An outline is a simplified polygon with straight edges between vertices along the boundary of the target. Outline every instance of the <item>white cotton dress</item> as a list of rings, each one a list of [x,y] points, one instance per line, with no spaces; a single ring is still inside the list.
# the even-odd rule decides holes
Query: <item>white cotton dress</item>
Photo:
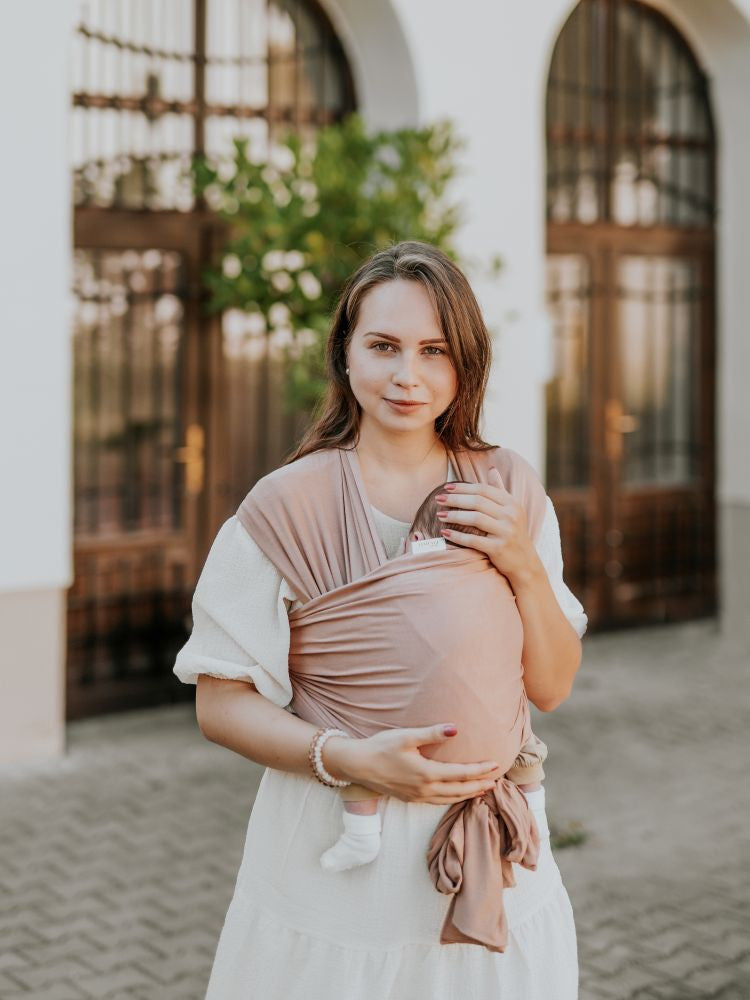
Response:
[[[206,1000],[457,1000],[575,1000],[578,995],[578,959],[573,910],[550,847],[543,788],[525,793],[541,834],[541,847],[536,872],[513,864],[517,886],[503,890],[509,931],[507,950],[501,954],[473,944],[440,945],[438,935],[451,898],[438,892],[429,879],[426,849],[446,806],[381,799],[382,847],[375,861],[341,873],[323,870],[319,858],[341,833],[342,805],[338,793],[311,778],[266,768],[251,812],[242,862],[216,952]],[[292,695],[288,672],[289,610],[299,605],[286,582],[233,515],[220,528],[198,582],[193,601],[194,632],[177,657],[174,672],[184,683],[196,683],[198,674],[252,681],[261,694],[288,711]],[[537,549],[560,605],[580,636],[588,623],[583,608],[563,582],[559,527],[550,498]],[[373,509],[374,520],[390,559],[410,526]]]

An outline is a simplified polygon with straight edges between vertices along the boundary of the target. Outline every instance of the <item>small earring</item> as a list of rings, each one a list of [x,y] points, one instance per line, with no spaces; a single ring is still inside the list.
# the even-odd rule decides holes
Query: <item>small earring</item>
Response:
[[[348,368],[346,368],[346,374],[349,374],[350,369]]]

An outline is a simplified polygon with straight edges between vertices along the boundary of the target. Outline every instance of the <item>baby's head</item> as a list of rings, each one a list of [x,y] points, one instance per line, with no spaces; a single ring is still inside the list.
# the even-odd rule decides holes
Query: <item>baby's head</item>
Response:
[[[455,530],[470,534],[486,535],[485,531],[470,525],[452,522],[438,518],[437,514],[440,509],[435,498],[443,492],[447,483],[443,483],[428,494],[418,510],[410,527],[407,539],[407,547],[417,533],[421,539],[441,537],[441,529],[446,528]],[[450,539],[445,538],[446,544],[455,545]]]

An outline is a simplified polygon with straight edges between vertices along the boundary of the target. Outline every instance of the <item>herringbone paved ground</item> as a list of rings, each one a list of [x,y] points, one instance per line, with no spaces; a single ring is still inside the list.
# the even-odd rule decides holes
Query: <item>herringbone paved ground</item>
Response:
[[[749,657],[718,639],[714,624],[704,622],[586,638],[584,662],[572,698],[552,714],[534,713],[534,730],[550,745],[546,785],[551,823],[562,831],[579,821],[588,835],[584,843],[555,852],[576,913],[581,967],[581,1000],[748,1000],[750,996],[750,841],[746,832],[750,794],[745,726],[750,710]],[[0,769],[0,996],[5,1000],[85,1000],[109,998],[200,1000],[239,863],[247,820],[261,769],[201,739],[189,705],[86,721],[71,725],[67,758],[57,763]]]

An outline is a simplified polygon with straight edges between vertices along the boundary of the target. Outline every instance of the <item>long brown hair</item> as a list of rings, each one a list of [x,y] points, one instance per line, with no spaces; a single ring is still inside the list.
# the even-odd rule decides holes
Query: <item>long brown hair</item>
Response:
[[[452,450],[486,450],[493,447],[480,438],[478,426],[491,362],[491,341],[477,301],[465,275],[445,253],[430,244],[418,241],[403,241],[372,254],[347,280],[337,303],[326,347],[326,362],[329,384],[312,423],[297,446],[282,464],[287,464],[317,450],[358,444],[361,408],[352,392],[346,373],[346,353],[364,296],[376,285],[398,279],[418,281],[430,296],[457,375],[458,389],[453,401],[435,421],[435,429],[444,444]]]

